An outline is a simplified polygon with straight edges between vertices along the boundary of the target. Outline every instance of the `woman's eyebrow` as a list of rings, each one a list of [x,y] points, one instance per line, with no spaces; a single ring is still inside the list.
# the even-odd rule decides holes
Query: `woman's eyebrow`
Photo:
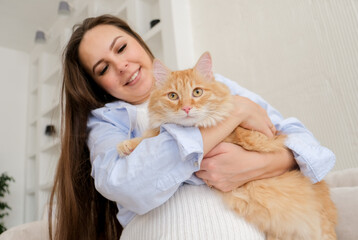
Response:
[[[109,47],[109,50],[113,50],[112,49],[115,44],[118,38],[119,40],[119,38],[123,36],[118,36],[116,37],[115,37]],[[99,61],[95,63],[92,69],[93,75],[95,71],[95,69],[97,66],[98,65],[102,62],[103,62],[103,59],[100,59]]]
[[[113,50],[112,49],[116,42],[118,38],[122,37],[123,36],[118,36],[114,38],[109,48],[109,50]]]

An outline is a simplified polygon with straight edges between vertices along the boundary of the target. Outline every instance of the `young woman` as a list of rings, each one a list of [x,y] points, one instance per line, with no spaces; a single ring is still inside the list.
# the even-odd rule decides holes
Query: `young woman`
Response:
[[[134,222],[136,216],[145,215],[155,209],[160,209],[177,191],[183,183],[198,185],[205,183],[222,191],[229,191],[251,180],[276,176],[299,166],[302,172],[314,182],[320,181],[333,166],[335,161],[333,153],[319,144],[308,130],[295,118],[283,119],[280,114],[261,98],[220,75],[216,75],[216,79],[225,83],[236,95],[235,102],[240,108],[235,109],[230,117],[216,127],[203,129],[181,127],[173,125],[165,125],[158,137],[142,142],[135,151],[126,158],[120,158],[116,151],[116,144],[127,138],[139,136],[142,129],[136,117],[136,112],[143,109],[153,87],[154,79],[151,73],[153,55],[142,39],[123,21],[112,16],[105,15],[94,18],[85,19],[82,24],[76,25],[64,53],[62,98],[63,120],[62,149],[50,203],[56,219],[51,219],[53,215],[50,211],[50,221],[54,221],[54,227],[49,229],[54,233],[53,239],[118,239],[124,226]],[[286,145],[290,150],[272,154],[260,154],[247,151],[236,145],[220,142],[238,125],[261,132],[272,137],[277,129],[289,135]],[[200,214],[200,210],[192,212],[190,218]],[[208,196],[214,193],[206,188]]]

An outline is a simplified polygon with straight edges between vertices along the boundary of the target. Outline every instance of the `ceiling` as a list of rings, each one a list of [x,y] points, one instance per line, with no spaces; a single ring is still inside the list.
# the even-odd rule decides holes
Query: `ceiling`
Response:
[[[35,33],[37,29],[47,31],[55,21],[57,16],[57,8],[60,1],[58,0],[0,0],[0,47],[10,48],[21,51],[30,52],[34,45]]]

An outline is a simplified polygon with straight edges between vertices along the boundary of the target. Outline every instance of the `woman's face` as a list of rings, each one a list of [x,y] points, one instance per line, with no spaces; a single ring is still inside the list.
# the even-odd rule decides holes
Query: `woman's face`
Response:
[[[152,66],[152,60],[148,54],[137,40],[119,28],[111,25],[99,25],[86,32],[79,46],[79,58],[88,73],[93,77],[94,81],[108,93],[117,98],[133,104],[139,104],[147,100],[150,94],[151,89],[153,85]]]

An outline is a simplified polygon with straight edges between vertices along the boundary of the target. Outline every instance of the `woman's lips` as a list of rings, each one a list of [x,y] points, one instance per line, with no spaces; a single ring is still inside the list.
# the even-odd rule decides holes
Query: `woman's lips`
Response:
[[[130,86],[135,85],[137,83],[141,76],[141,68],[139,68],[138,71],[133,74],[130,79],[125,85]]]

